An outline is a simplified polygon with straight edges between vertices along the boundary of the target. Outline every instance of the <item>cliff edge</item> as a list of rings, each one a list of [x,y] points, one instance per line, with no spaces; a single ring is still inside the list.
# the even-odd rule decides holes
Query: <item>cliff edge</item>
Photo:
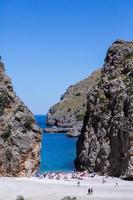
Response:
[[[36,124],[33,115],[29,110],[17,96],[13,90],[13,87],[10,79],[5,73],[4,65],[0,60],[0,176],[29,176],[33,174],[37,170],[39,166],[39,158],[41,138],[41,132],[40,128]]]
[[[122,177],[126,179],[133,179],[133,42],[128,42],[120,40],[116,40],[109,49],[106,56],[104,65],[101,72],[101,77],[98,83],[91,92],[88,93],[87,109],[83,124],[82,132],[78,139],[77,146],[77,156],[75,164],[78,170],[87,170],[90,172],[96,172],[102,175],[107,174],[111,176]]]
[[[77,136],[81,133],[81,129],[83,125],[83,121],[85,114],[86,110],[86,106],[87,100],[86,96],[88,92],[88,91],[92,90],[92,89],[97,83],[101,73],[101,70],[99,69],[91,74],[89,77],[81,81],[74,85],[70,86],[62,96],[60,102],[51,107],[48,112],[47,117],[47,125],[55,126],[65,128],[69,128],[69,130],[67,134],[71,136]]]

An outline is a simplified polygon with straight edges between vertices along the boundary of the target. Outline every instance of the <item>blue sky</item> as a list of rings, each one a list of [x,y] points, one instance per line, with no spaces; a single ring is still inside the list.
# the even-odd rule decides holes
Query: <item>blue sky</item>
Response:
[[[88,76],[93,71],[102,65],[103,63],[106,52],[111,43],[118,38],[129,40],[133,39],[133,0],[0,0],[0,53],[6,66],[7,73],[12,79],[15,91],[29,107],[34,114],[43,114],[47,112],[49,107],[58,101],[60,97],[65,91],[68,86]]]

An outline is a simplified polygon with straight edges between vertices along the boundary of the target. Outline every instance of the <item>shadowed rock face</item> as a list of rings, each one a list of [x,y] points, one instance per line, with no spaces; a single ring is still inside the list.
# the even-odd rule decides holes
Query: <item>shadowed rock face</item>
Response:
[[[81,133],[81,129],[83,125],[83,121],[85,114],[86,110],[86,106],[87,100],[86,96],[89,90],[90,91],[96,84],[100,76],[101,71],[99,70],[98,70],[93,73],[87,78],[81,81],[76,84],[69,87],[66,92],[61,98],[60,102],[50,108],[48,113],[47,116],[47,124],[49,125],[61,127],[70,128],[68,132],[68,135],[75,136],[79,135]]]
[[[105,63],[102,69],[101,76],[98,84],[94,88],[88,95],[87,110],[83,125],[82,132],[78,139],[77,146],[77,157],[75,163],[77,170],[84,170],[86,169],[90,172],[97,172],[100,174],[107,174],[112,176],[121,177],[129,179],[133,179],[133,42],[117,41],[112,44],[108,51],[105,59]]]
[[[23,103],[16,95],[13,89],[11,81],[9,77],[5,74],[5,70],[4,66],[2,62],[0,62],[0,176],[29,176],[33,174],[37,170],[39,166],[39,157],[41,137],[41,131],[39,127],[35,123],[33,115]]]

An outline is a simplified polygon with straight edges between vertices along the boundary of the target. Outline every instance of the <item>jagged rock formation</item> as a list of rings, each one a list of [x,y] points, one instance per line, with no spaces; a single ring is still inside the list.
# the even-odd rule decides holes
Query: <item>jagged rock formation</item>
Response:
[[[105,59],[105,63],[102,69],[101,77],[98,84],[94,88],[88,95],[87,110],[82,131],[82,133],[79,137],[77,144],[77,156],[75,164],[78,170],[82,170],[86,169],[90,172],[96,171],[100,174],[107,174],[112,176],[121,177],[128,179],[133,179],[133,42],[127,42],[118,40],[112,44],[108,51]]]
[[[5,73],[4,63],[0,62],[0,176],[29,176],[33,174],[37,170],[39,166],[39,154],[40,150],[41,132],[40,128],[36,124],[33,115],[23,103],[16,95],[13,89],[11,81],[9,77]]]
[[[67,89],[65,93],[61,98],[60,102],[50,108],[48,113],[47,116],[47,124],[50,125],[59,127],[70,128],[68,132],[68,135],[75,136],[79,135],[81,131],[81,129],[83,125],[83,121],[85,114],[86,110],[86,106],[87,100],[86,96],[88,92],[89,91],[96,85],[100,76],[101,71],[99,70],[98,70],[93,73],[87,78],[81,81],[76,84],[71,86]]]

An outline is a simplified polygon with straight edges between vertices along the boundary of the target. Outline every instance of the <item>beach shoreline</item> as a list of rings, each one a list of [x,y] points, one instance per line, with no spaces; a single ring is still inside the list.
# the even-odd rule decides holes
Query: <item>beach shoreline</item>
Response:
[[[22,195],[25,199],[26,200],[60,200],[67,196],[73,197],[77,197],[77,200],[85,200],[89,199],[96,200],[132,200],[133,198],[133,181],[127,181],[112,177],[98,176],[93,177],[85,177],[81,180],[69,178],[67,179],[63,179],[57,180],[56,178],[52,179],[47,178],[49,177],[43,178],[32,177],[30,178],[24,178],[18,177],[20,178],[1,177],[0,180],[0,200],[16,200],[16,199],[18,195]],[[89,188],[93,188],[93,194],[91,195],[88,194],[88,190]],[[78,186],[78,182],[79,180],[79,184]]]

